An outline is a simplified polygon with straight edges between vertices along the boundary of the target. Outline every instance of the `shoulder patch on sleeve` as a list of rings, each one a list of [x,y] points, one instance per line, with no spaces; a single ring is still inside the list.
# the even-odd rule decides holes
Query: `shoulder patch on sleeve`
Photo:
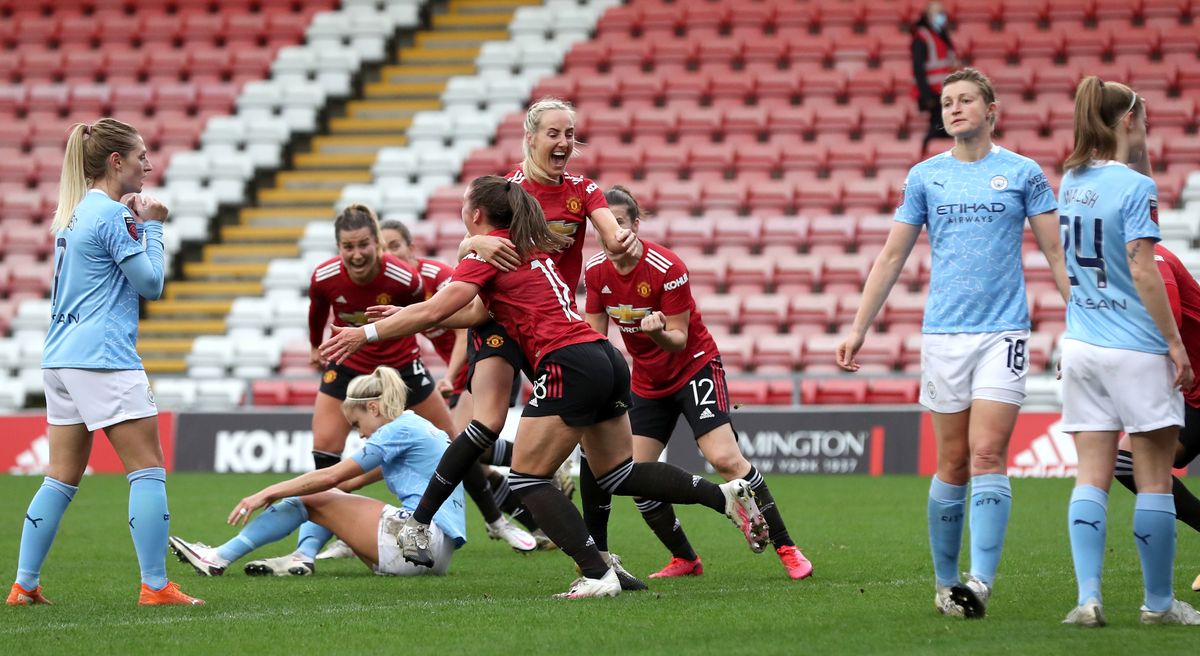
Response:
[[[127,211],[123,211],[122,216],[124,220],[126,228],[131,238],[135,241],[139,239],[136,226],[136,222],[131,213]]]

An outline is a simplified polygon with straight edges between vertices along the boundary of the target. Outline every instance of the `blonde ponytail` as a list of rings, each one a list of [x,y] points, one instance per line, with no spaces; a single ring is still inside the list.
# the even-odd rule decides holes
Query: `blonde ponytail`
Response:
[[[103,118],[90,125],[79,123],[72,126],[67,141],[60,178],[59,200],[50,229],[55,234],[68,226],[76,208],[83,199],[92,183],[104,178],[107,172],[109,155],[114,152],[125,158],[138,147],[139,135],[133,127],[111,118]]]
[[[1105,82],[1096,76],[1088,76],[1080,82],[1075,95],[1074,124],[1074,149],[1063,164],[1064,171],[1086,166],[1092,159],[1110,159],[1115,155],[1117,144],[1116,127],[1127,113],[1133,112],[1139,119],[1143,114],[1144,108],[1141,100],[1134,91],[1124,84],[1113,82]]]
[[[353,409],[363,407],[370,401],[378,401],[381,415],[393,420],[402,414],[406,408],[408,389],[398,372],[391,367],[379,366],[372,374],[354,377],[348,385],[345,399],[342,405],[343,413],[348,413]]]

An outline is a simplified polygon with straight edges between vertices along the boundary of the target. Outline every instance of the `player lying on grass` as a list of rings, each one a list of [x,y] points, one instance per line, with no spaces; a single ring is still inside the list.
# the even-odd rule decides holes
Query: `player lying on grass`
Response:
[[[347,420],[367,441],[359,452],[333,466],[311,472],[268,487],[240,501],[227,518],[230,525],[246,524],[238,535],[217,548],[171,536],[170,547],[181,560],[193,566],[201,575],[220,576],[230,564],[260,546],[282,539],[310,520],[339,536],[375,574],[405,576],[446,573],[454,551],[465,543],[464,497],[461,486],[452,493],[451,502],[440,508],[428,530],[432,567],[419,567],[405,562],[397,546],[397,536],[445,450],[449,438],[428,421],[406,409],[407,389],[396,370],[380,366],[371,374],[352,379],[342,408]],[[400,508],[341,490],[359,488],[382,478],[400,501]],[[312,574],[312,563],[319,545],[310,541],[289,557],[299,567]],[[280,572],[263,560],[246,564],[246,574],[256,575]],[[268,510],[246,523],[253,511],[264,506]]]

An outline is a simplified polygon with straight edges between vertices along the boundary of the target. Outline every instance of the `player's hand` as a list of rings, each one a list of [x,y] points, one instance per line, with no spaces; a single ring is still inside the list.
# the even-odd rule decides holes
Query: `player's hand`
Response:
[[[378,305],[367,308],[366,313],[366,317],[369,322],[376,322],[392,315],[399,311],[401,307],[390,305]]]
[[[612,254],[617,256],[624,255],[634,255],[638,241],[635,233],[626,228],[619,228],[615,236],[617,241],[613,245]]]
[[[367,341],[364,328],[356,327],[350,327],[332,326],[332,336],[319,347],[321,357],[327,361],[336,364],[341,364],[351,355],[360,349]]]
[[[487,235],[481,235],[472,238],[471,247],[484,261],[502,271],[513,271],[523,263],[517,252],[513,243],[509,239]]]
[[[643,317],[640,323],[640,328],[643,333],[657,333],[662,332],[665,328],[665,316],[663,312],[659,311],[654,311]]]
[[[435,388],[442,398],[448,399],[453,395],[454,389],[453,381],[448,378],[443,378],[437,381]]]
[[[144,223],[135,204],[138,200],[140,194],[134,193],[128,193],[121,197],[119,202],[129,208],[129,212],[134,218],[136,223],[139,224]]]
[[[128,194],[122,198],[122,202],[128,206],[133,214],[140,222],[149,221],[165,222],[169,214],[169,210],[162,201],[154,197],[137,194]]]
[[[243,525],[247,522],[254,511],[269,504],[269,499],[261,491],[253,495],[245,498],[239,502],[231,512],[227,519],[227,523],[234,526]]]
[[[321,356],[318,347],[310,347],[310,365],[318,371],[323,370],[327,363]]]
[[[854,360],[857,353],[861,348],[864,342],[864,337],[856,333],[851,333],[837,348],[836,357],[838,366],[844,370],[850,372],[855,372],[860,369],[860,365]]]
[[[1176,368],[1175,387],[1179,388],[1185,392],[1191,390],[1195,382],[1194,373],[1192,369],[1184,347],[1180,341],[1169,345],[1169,356]]]

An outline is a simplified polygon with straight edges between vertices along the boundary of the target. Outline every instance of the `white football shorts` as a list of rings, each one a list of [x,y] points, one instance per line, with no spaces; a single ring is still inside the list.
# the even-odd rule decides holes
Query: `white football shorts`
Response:
[[[158,410],[144,370],[99,370],[61,368],[42,370],[47,406],[47,422],[52,425],[71,425],[83,423],[90,432],[130,420],[156,416]]]
[[[1166,427],[1184,425],[1184,399],[1181,391],[1174,387],[1175,367],[1167,355],[1098,346],[1072,339],[1064,339],[1062,343],[1062,374],[1063,394],[1062,431],[1069,433],[1084,431],[1124,431],[1128,433],[1142,433]]]
[[[406,509],[385,505],[380,515],[378,534],[378,544],[379,562],[373,570],[377,575],[404,576],[435,575],[446,575],[455,549],[453,540],[447,538],[436,524],[430,524],[430,547],[434,560],[434,567],[423,567],[405,561],[397,542],[397,537],[410,513]]]
[[[957,413],[969,408],[973,400],[979,399],[1000,402],[1020,406],[1026,397],[1026,376],[1028,369],[1027,341],[1030,335],[1028,330],[976,333],[924,334],[922,338],[922,381],[919,402],[934,413]]]

